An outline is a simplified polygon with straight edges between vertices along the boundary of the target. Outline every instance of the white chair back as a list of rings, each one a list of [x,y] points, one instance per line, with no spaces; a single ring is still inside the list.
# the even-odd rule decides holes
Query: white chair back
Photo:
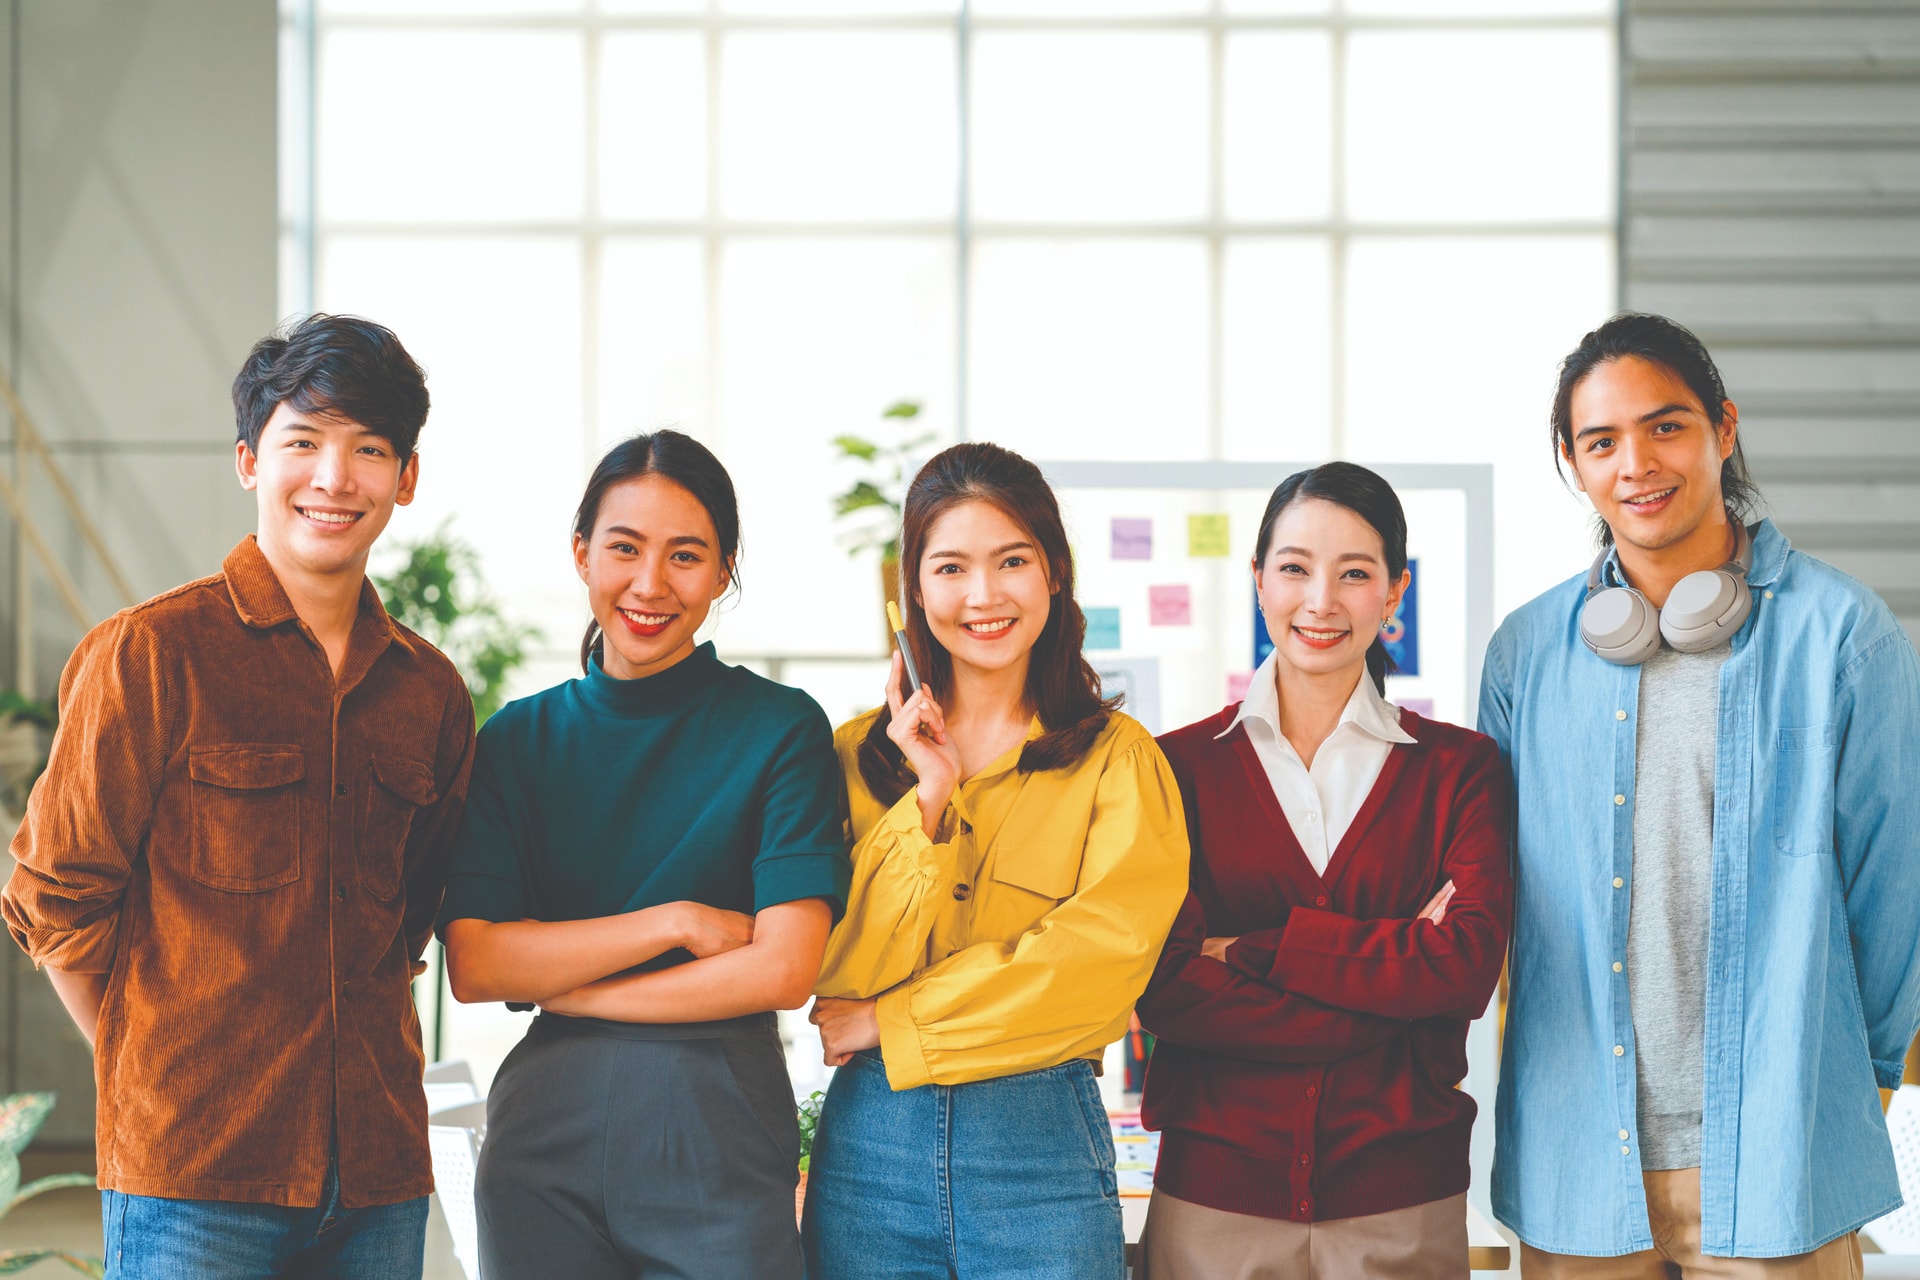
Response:
[[[1920,1255],[1920,1085],[1907,1084],[1900,1087],[1894,1094],[1887,1118],[1904,1205],[1899,1209],[1866,1225],[1862,1230],[1887,1255]]]
[[[469,1064],[462,1059],[430,1064],[425,1070],[423,1084],[429,1115],[450,1107],[478,1100],[481,1096],[477,1087]]]
[[[484,1101],[472,1101],[435,1112],[429,1120],[429,1143],[438,1203],[453,1238],[455,1257],[468,1280],[481,1280],[478,1250],[474,1187],[478,1156],[485,1134],[486,1121]]]

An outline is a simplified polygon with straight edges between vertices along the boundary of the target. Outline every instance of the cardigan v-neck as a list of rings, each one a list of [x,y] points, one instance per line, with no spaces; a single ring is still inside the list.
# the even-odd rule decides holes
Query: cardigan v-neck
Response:
[[[1192,848],[1191,890],[1137,1012],[1157,1038],[1142,1105],[1147,1125],[1165,1130],[1155,1185],[1182,1199],[1230,1212],[1307,1222],[1386,1212],[1464,1192],[1475,1101],[1454,1085],[1464,1077],[1466,1025],[1486,1007],[1504,959],[1510,909],[1508,782],[1496,747],[1482,735],[1403,712],[1403,724],[1417,741],[1396,745],[1322,876],[1314,873],[1242,732],[1216,737],[1231,722],[1232,708],[1159,739],[1181,790]],[[1415,918],[1434,893],[1451,879],[1456,891],[1441,924]],[[1234,937],[1223,962],[1202,953],[1209,937]]]
[[[1404,744],[1395,744],[1386,756],[1365,797],[1331,852],[1325,868],[1316,868],[1300,842],[1297,831],[1273,789],[1271,779],[1256,744],[1251,741],[1243,721],[1217,740],[1231,744],[1247,775],[1248,784],[1274,831],[1277,845],[1285,852],[1290,852],[1307,874],[1324,889],[1332,886],[1345,869],[1350,850],[1362,840],[1392,788],[1404,762]]]

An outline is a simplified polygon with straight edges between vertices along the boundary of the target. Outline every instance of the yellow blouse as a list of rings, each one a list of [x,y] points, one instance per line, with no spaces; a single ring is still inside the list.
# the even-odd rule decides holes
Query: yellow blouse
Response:
[[[892,1089],[976,1081],[1092,1057],[1122,1035],[1186,892],[1189,850],[1178,786],[1157,744],[1137,721],[1116,713],[1079,763],[1059,770],[1022,773],[1018,746],[957,786],[935,842],[926,835],[914,790],[886,808],[866,789],[855,755],[879,709],[844,724],[834,736],[849,792],[853,877],[846,914],[831,935],[817,995],[877,1000],[882,1054]],[[1042,733],[1036,717],[1026,740]]]

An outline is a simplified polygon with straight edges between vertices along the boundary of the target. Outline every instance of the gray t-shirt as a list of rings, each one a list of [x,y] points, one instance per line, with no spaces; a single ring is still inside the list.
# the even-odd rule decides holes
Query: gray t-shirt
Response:
[[[1693,1168],[1700,1164],[1704,1066],[1703,1041],[1712,869],[1714,788],[1720,671],[1729,651],[1725,645],[1704,653],[1680,653],[1664,647],[1641,666],[1636,744],[1632,893],[1627,968],[1636,1053],[1640,1155],[1643,1170]]]

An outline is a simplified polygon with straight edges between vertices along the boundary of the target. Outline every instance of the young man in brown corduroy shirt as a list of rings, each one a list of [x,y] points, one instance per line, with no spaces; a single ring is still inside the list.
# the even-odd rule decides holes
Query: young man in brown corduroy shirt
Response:
[[[118,613],[88,633],[62,673],[59,732],[12,849],[17,864],[0,900],[12,936],[44,969],[94,1052],[99,1099],[97,1137],[109,1277],[299,1276],[418,1280],[422,1267],[429,1167],[420,1037],[409,988],[442,894],[447,855],[465,793],[475,727],[470,696],[441,653],[389,617],[364,573],[369,553],[397,505],[411,501],[420,468],[414,445],[429,408],[423,374],[388,329],[353,317],[317,315],[255,345],[235,383],[238,480],[258,498],[258,525],[214,574]]]

